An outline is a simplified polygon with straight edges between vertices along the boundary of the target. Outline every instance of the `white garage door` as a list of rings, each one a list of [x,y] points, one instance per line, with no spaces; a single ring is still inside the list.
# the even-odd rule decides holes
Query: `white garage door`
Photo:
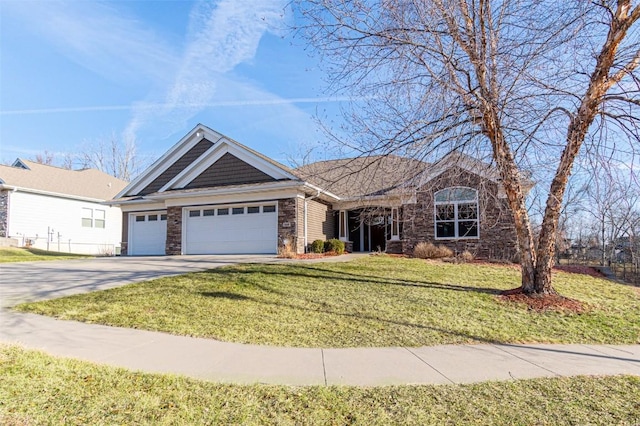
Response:
[[[130,213],[128,254],[133,255],[165,255],[165,247],[167,226],[167,217],[166,212],[148,212],[143,213]]]
[[[186,214],[185,254],[275,254],[277,250],[277,214],[275,204],[229,206],[219,207],[204,207],[196,209],[189,209]]]

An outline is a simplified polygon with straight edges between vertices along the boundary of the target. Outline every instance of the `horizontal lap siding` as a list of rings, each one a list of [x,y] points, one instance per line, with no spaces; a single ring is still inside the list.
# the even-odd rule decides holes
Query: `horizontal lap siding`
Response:
[[[75,200],[17,191],[10,194],[9,209],[9,230],[10,236],[16,238],[22,243],[24,239],[33,240],[36,248],[47,249],[47,233],[53,229],[53,241],[49,238],[49,249],[58,251],[58,235],[60,235],[60,251],[67,252],[98,254],[112,253],[120,243],[121,239],[122,214],[119,208],[86,201]],[[82,227],[83,208],[105,211],[105,228]]]
[[[309,245],[315,240],[326,240],[336,237],[333,213],[330,206],[319,202],[315,200],[309,200],[307,206],[307,238]]]

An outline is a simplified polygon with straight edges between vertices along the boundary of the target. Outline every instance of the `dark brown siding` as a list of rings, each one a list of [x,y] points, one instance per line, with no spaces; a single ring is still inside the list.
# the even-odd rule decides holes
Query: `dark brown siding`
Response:
[[[226,153],[218,160],[185,187],[189,189],[242,184],[275,181],[275,179],[254,167],[248,164],[229,153]]]
[[[157,191],[182,171],[211,147],[213,143],[205,139],[203,139],[199,142],[179,159],[168,168],[151,183],[138,194],[136,195],[146,195]]]

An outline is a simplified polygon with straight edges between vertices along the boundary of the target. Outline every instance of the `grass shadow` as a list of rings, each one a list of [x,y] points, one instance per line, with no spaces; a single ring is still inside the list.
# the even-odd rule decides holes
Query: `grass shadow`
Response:
[[[463,285],[426,281],[418,281],[402,279],[392,279],[382,276],[363,274],[358,274],[342,271],[339,272],[328,269],[303,265],[286,265],[290,268],[285,272],[266,270],[262,270],[258,273],[277,276],[282,275],[288,277],[294,276],[303,278],[324,280],[334,278],[344,281],[365,284],[375,284],[401,286],[407,287],[435,289],[466,292],[472,292],[493,295],[499,295],[504,290],[495,288],[467,286]],[[205,273],[220,275],[245,274],[253,274],[257,271],[251,270],[244,270],[240,268],[232,267],[230,268],[218,268],[205,271]],[[289,269],[293,267],[300,270],[300,272],[294,272]]]
[[[220,291],[218,292],[201,292],[200,295],[207,297],[223,299],[234,300],[253,300],[250,297],[243,295],[235,293],[225,292]]]

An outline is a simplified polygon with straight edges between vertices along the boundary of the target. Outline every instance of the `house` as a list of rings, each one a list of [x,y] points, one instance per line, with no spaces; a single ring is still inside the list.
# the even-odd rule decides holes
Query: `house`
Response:
[[[0,237],[15,239],[19,245],[54,251],[100,255],[115,254],[119,248],[122,223],[122,214],[119,207],[104,204],[105,200],[110,200],[126,186],[126,182],[94,169],[68,170],[21,159],[17,159],[11,166],[0,165]]]
[[[338,238],[346,242],[348,250],[411,253],[416,244],[424,240],[445,244],[458,251],[468,250],[481,258],[512,258],[516,252],[516,238],[513,223],[498,176],[491,167],[467,156],[452,153],[436,165],[394,156],[334,160],[315,163],[296,169],[289,168],[203,125],[198,125],[116,196],[112,204],[121,207],[123,214],[122,250],[129,255],[275,253],[286,244],[299,253],[304,252],[315,239]]]

